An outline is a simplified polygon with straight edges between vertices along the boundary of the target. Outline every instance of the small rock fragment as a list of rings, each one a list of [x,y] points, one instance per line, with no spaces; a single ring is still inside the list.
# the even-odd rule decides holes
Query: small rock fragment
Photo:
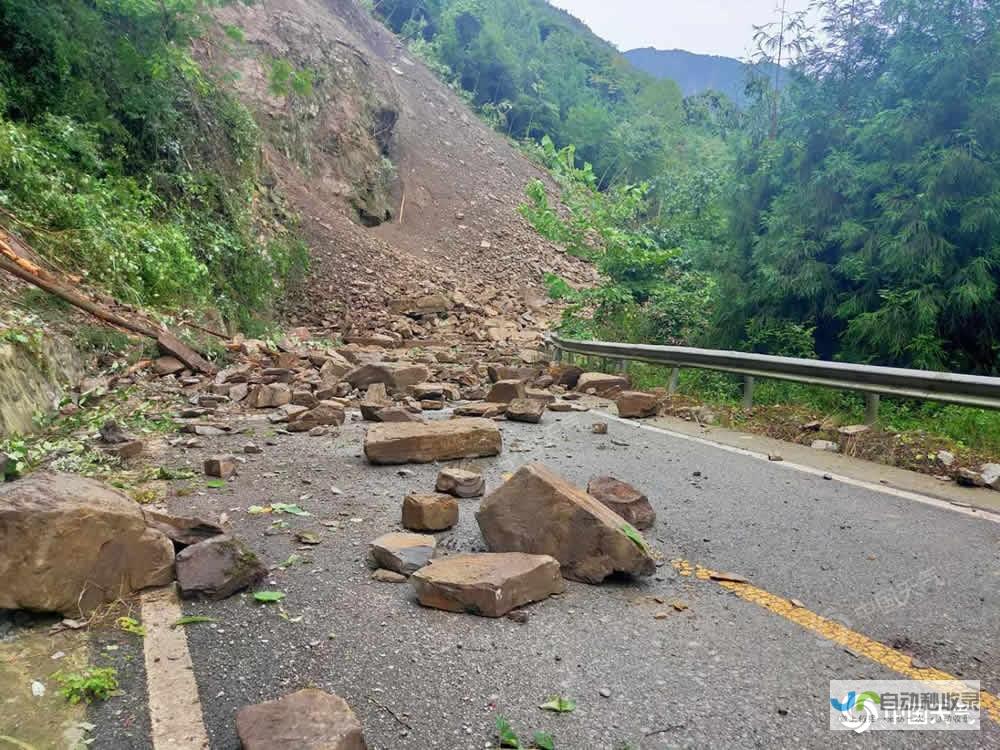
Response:
[[[205,460],[204,465],[204,473],[208,476],[220,478],[225,480],[231,478],[236,472],[237,468],[237,464],[235,456],[229,455],[218,455]]]
[[[459,508],[457,500],[449,495],[437,494],[412,494],[405,497],[402,507],[402,524],[405,528],[415,531],[426,531],[433,532],[442,531],[450,528],[458,522],[459,514]]]
[[[471,498],[483,496],[485,489],[485,479],[478,472],[457,468],[446,467],[439,472],[435,487],[436,491],[446,493],[461,498]]]

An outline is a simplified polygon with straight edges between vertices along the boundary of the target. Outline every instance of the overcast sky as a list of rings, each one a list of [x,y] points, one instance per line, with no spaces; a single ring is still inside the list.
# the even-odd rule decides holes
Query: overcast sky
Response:
[[[552,4],[568,11],[588,24],[595,33],[617,45],[623,51],[634,48],[651,46],[660,49],[682,49],[694,52],[746,58],[751,47],[754,24],[761,25],[776,18],[776,9],[782,0],[549,0]],[[810,0],[787,0],[789,11],[806,9]]]

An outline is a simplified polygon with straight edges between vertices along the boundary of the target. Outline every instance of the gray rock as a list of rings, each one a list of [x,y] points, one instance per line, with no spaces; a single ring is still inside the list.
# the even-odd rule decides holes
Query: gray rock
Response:
[[[181,551],[176,558],[177,578],[182,597],[202,597],[212,600],[223,599],[258,582],[267,574],[267,569],[253,552],[242,541],[223,534],[195,544]]]

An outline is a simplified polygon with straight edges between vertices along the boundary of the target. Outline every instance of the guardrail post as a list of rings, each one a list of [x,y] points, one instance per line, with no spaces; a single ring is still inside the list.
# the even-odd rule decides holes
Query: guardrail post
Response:
[[[617,372],[618,372],[623,374],[627,372],[627,363],[625,359],[620,358],[615,361]]]
[[[880,394],[874,393],[865,393],[865,424],[872,425],[878,421],[879,416],[880,398]]]
[[[748,410],[753,407],[755,380],[754,376],[745,376],[744,380],[743,395],[743,408]]]
[[[677,391],[679,383],[680,367],[674,367],[673,366],[668,384],[668,393],[672,395]]]
[[[562,349],[557,346],[553,345],[553,361],[558,364],[561,364],[563,359],[563,353]]]

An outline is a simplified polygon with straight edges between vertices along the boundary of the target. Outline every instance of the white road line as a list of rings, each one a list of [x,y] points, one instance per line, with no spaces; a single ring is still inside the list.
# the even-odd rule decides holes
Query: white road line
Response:
[[[770,460],[767,454],[724,444],[659,427],[640,423],[598,410],[590,411],[604,418],[639,429],[666,435],[675,438],[708,446],[728,452],[749,457],[766,462],[771,466],[785,468],[821,477],[829,476],[834,481],[868,490],[925,504],[978,519],[1000,523],[1000,514],[986,510],[956,505],[948,501],[933,497],[852,478],[809,466],[787,461],[774,462]]]
[[[146,592],[142,597],[142,622],[146,629],[144,642],[148,700],[154,750],[208,750],[209,744],[191,658],[184,627],[171,627],[183,615],[173,587]]]

